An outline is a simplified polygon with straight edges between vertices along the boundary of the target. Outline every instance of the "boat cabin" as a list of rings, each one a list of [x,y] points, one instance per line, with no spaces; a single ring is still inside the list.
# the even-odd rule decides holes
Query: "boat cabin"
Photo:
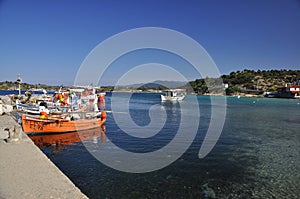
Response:
[[[184,89],[168,89],[170,90],[165,90],[163,95],[161,95],[161,100],[164,101],[182,101],[184,98],[186,94],[186,90]]]

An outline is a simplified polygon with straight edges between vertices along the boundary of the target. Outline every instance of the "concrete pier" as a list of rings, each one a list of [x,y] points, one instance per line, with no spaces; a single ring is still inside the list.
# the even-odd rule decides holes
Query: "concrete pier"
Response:
[[[42,153],[38,147],[37,148],[27,135],[21,131],[19,132],[14,132],[13,139],[10,139],[10,134],[7,139],[0,139],[0,198],[6,198],[10,199],[20,198],[37,199],[41,198],[45,199],[50,198],[77,198],[75,199],[87,198],[71,181],[68,177],[67,177],[48,159],[46,155]],[[0,117],[0,130],[4,137],[8,134],[12,133],[8,129],[16,129],[16,125],[18,125],[10,116],[6,115]]]

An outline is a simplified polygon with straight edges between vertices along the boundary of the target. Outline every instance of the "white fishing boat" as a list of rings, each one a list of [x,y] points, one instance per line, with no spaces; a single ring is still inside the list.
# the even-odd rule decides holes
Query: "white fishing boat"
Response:
[[[171,101],[169,102],[174,102],[181,101],[185,98],[186,94],[186,90],[184,89],[168,89],[170,90],[165,90],[163,95],[161,95],[161,101],[164,102]]]

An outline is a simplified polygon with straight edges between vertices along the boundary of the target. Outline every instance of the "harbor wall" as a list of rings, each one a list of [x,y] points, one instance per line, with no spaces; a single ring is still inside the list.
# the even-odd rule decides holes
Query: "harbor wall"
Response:
[[[21,126],[12,118],[8,112],[3,115],[0,115],[0,198],[28,198],[32,199],[39,198],[87,198],[72,182],[68,177],[63,174],[31,140],[26,134],[22,132]]]

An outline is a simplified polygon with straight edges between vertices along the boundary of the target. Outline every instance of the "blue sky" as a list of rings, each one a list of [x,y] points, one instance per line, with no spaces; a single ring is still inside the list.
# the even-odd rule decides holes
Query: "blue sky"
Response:
[[[99,43],[116,34],[133,28],[150,27],[162,27],[178,31],[194,39],[205,48],[218,67],[221,74],[227,74],[233,71],[247,69],[261,70],[274,69],[300,69],[300,2],[296,0],[224,0],[188,0],[184,1],[168,0],[163,1],[149,0],[86,1],[80,0],[54,0],[44,1],[0,0],[0,66],[1,70],[0,81],[15,81],[20,72],[24,82],[31,83],[43,83],[53,85],[72,85],[78,70],[84,59]],[[119,66],[115,66],[102,84],[110,84],[110,79],[114,79],[113,72],[118,72],[122,66],[122,62]],[[185,76],[190,80],[200,77],[190,69],[190,73]],[[152,61],[147,58],[144,62]],[[182,67],[186,67],[183,63]]]

